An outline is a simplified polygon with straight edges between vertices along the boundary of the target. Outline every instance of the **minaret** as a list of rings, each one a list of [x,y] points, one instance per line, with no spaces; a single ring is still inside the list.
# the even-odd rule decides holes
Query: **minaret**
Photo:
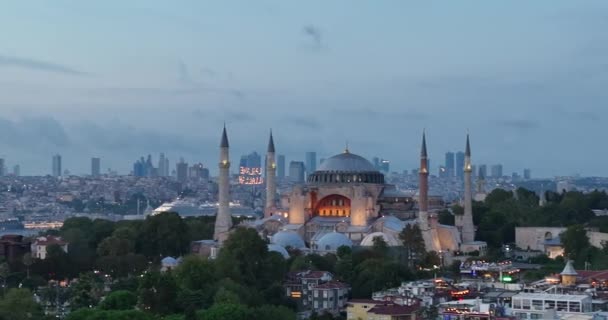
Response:
[[[472,171],[470,146],[469,139],[469,135],[467,134],[466,148],[465,153],[464,176],[464,212],[463,216],[459,219],[457,219],[457,227],[460,227],[462,240],[465,243],[469,243],[474,241],[475,235],[475,229],[473,224],[472,211],[472,188],[471,175]]]
[[[271,130],[268,146],[266,158],[266,204],[264,214],[265,219],[270,216],[275,208],[276,204],[276,171],[275,148],[272,134]]]
[[[229,206],[230,197],[229,190],[229,170],[230,166],[229,155],[229,146],[226,129],[224,124],[220,147],[219,177],[218,182],[219,193],[218,197],[219,205],[215,223],[214,240],[221,242],[227,238],[227,233],[232,226],[232,219]]]
[[[418,217],[421,230],[428,230],[429,226],[428,217],[428,174],[429,176],[426,142],[425,133],[423,130],[421,153],[420,158],[419,181],[419,194],[418,201],[419,213],[419,217]]]

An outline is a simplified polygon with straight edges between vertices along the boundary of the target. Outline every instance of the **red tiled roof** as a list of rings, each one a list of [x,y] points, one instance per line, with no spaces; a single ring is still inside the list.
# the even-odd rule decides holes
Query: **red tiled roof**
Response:
[[[46,236],[48,237],[42,237],[35,240],[34,245],[44,246],[56,244],[62,246],[68,244],[65,240],[64,242],[60,237]],[[46,240],[43,239],[46,238]]]
[[[401,315],[409,315],[415,313],[419,309],[419,305],[405,306],[392,304],[390,305],[377,305],[367,312],[380,315],[392,315],[396,316]]]
[[[315,289],[334,289],[346,288],[350,287],[346,284],[341,282],[335,281],[332,281],[317,285],[316,285],[312,288]]]
[[[376,304],[384,304],[388,302],[384,301],[370,299],[352,299],[347,302],[349,303],[359,303]]]
[[[608,280],[608,270],[595,270],[597,271],[589,270],[576,270],[576,273],[577,271],[579,277],[586,279],[592,278],[600,280]]]

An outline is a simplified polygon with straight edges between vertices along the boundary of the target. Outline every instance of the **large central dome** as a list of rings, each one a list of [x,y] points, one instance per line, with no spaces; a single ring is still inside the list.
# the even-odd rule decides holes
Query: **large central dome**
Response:
[[[324,171],[347,172],[370,172],[377,171],[374,167],[369,161],[362,157],[358,155],[349,152],[346,152],[333,156],[325,160],[319,167],[316,171]]]
[[[308,182],[313,184],[324,183],[367,183],[384,184],[384,177],[369,161],[362,157],[346,150],[345,152],[331,157],[327,159],[320,165],[316,171],[308,176]]]

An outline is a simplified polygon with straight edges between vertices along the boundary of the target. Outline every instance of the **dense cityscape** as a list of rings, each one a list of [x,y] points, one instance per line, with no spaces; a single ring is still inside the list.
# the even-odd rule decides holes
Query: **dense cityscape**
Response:
[[[0,13],[0,143],[0,320],[608,320],[608,153],[601,145],[608,113],[607,1],[536,0],[527,2],[296,1],[259,0],[211,1],[82,1],[58,0],[51,2],[4,1]]]

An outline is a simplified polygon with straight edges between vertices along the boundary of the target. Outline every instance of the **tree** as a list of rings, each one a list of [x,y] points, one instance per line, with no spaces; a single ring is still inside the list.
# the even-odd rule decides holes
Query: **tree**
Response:
[[[156,316],[137,310],[112,310],[90,309],[80,309],[70,313],[65,320],[89,320],[93,319],[98,320],[157,320]]]
[[[565,254],[571,259],[576,260],[583,258],[581,254],[583,252],[590,247],[589,239],[587,235],[586,231],[582,225],[572,225],[567,228],[560,236],[561,241],[564,247]]]
[[[251,311],[251,318],[254,319],[292,320],[296,320],[296,314],[291,310],[285,306],[281,306],[263,305],[263,306],[256,308]]]
[[[169,270],[168,272],[148,272],[141,278],[139,290],[138,288],[139,303],[144,310],[148,310],[154,313],[166,315],[175,312],[177,308],[178,287],[174,277]]]
[[[10,268],[7,262],[4,262],[0,264],[0,277],[2,278],[3,284],[3,295],[6,293],[7,279],[10,273]]]
[[[237,228],[225,242],[216,260],[216,270],[219,274],[219,278],[229,278],[241,284],[262,289],[268,285],[269,278],[280,277],[284,275],[268,275],[269,270],[265,269],[268,252],[267,245],[261,238],[254,229],[246,228]]]
[[[400,232],[399,237],[402,242],[407,254],[408,261],[408,265],[413,266],[415,262],[422,258],[425,252],[426,252],[424,240],[421,230],[417,224],[413,225],[409,224]]]
[[[100,308],[106,310],[126,310],[133,309],[137,302],[137,296],[133,292],[125,290],[118,290],[111,293],[104,298],[100,304]]]
[[[32,293],[27,289],[10,289],[0,301],[0,319],[13,320],[30,320],[41,319],[43,315],[41,307],[35,301]]]
[[[30,252],[28,252],[23,255],[22,260],[23,265],[26,267],[26,276],[29,280],[30,274],[30,268],[33,263],[33,260]]]
[[[238,304],[215,304],[210,308],[202,313],[201,320],[246,320],[251,319],[249,310],[244,305]]]
[[[90,273],[80,274],[77,281],[71,289],[71,301],[70,306],[75,310],[81,308],[91,308],[97,305],[101,296],[102,290],[102,285],[99,280],[94,274]]]
[[[383,257],[387,257],[386,256],[388,252],[388,245],[382,236],[376,236],[372,239],[373,243],[373,250],[378,253]]]
[[[145,220],[138,237],[137,245],[139,252],[143,253],[146,257],[157,258],[160,256],[180,256],[187,252],[190,243],[190,239],[187,226],[180,216],[176,213],[170,212],[165,212],[158,215],[150,216]]]

